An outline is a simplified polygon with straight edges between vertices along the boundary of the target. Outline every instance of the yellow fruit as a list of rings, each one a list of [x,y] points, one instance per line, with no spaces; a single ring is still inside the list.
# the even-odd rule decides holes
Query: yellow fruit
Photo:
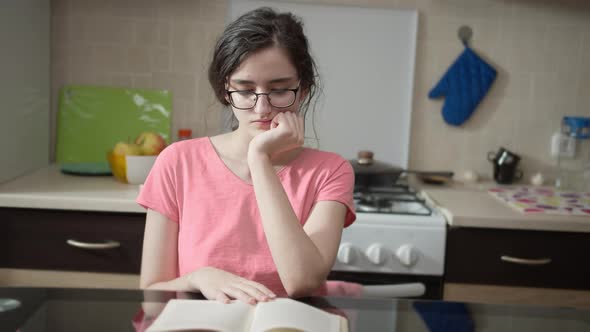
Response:
[[[137,137],[135,141],[135,145],[139,146],[143,155],[158,155],[166,146],[166,142],[163,137],[159,134],[155,132],[151,132],[143,132]]]
[[[119,155],[141,155],[142,153],[142,147],[134,143],[118,142],[113,149],[112,153]]]
[[[124,183],[128,183],[126,176],[126,159],[124,154],[116,154],[112,152],[108,152],[107,157],[111,170],[115,178],[119,181]]]

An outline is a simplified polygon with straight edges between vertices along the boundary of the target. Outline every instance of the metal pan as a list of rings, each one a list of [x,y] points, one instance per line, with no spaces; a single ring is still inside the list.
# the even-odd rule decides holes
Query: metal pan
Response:
[[[426,171],[405,169],[373,159],[374,155],[371,151],[360,151],[356,159],[350,161],[355,173],[355,191],[366,189],[369,187],[384,187],[393,186],[403,174],[416,174],[423,178],[451,179],[454,173],[449,171]]]

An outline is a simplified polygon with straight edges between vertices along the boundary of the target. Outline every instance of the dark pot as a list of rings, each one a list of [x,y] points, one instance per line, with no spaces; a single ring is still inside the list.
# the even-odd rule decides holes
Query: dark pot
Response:
[[[374,155],[372,151],[360,151],[357,156],[357,159],[351,160],[349,161],[354,169],[355,177],[354,191],[363,191],[370,187],[390,187],[394,185],[402,174],[407,173],[413,173],[422,175],[435,176],[447,178],[451,178],[453,176],[453,172],[436,172],[424,171],[408,170],[383,162],[374,159]]]
[[[374,154],[370,151],[360,151],[357,156],[357,159],[351,160],[350,161],[355,173],[355,185],[354,187],[355,191],[359,190],[363,190],[369,187],[384,186],[393,186],[403,171],[401,168],[374,159]]]

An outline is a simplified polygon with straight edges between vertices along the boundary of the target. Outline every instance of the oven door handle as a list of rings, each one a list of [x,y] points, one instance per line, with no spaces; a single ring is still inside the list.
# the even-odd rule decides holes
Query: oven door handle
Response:
[[[417,297],[421,296],[425,294],[426,288],[423,283],[407,283],[403,284],[375,285],[363,285],[363,296],[374,297],[396,298],[399,297]]]

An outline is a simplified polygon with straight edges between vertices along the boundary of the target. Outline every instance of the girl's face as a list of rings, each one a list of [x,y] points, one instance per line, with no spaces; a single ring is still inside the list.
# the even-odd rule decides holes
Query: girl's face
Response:
[[[281,99],[289,99],[293,92],[287,91],[287,89],[296,89],[299,85],[299,80],[296,69],[291,63],[284,49],[274,47],[261,50],[248,56],[228,79],[226,87],[227,91],[242,91],[231,94],[235,104],[240,97],[247,96],[249,92],[264,93],[273,93],[274,97],[272,103],[278,106],[283,106],[276,103],[285,102]],[[295,94],[293,104],[286,108],[277,108],[270,104],[268,95],[259,95],[255,107],[248,109],[238,109],[232,106],[233,111],[239,123],[238,131],[243,131],[253,136],[261,132],[269,130],[272,118],[281,112],[297,112],[305,96],[304,91],[298,90]],[[226,98],[229,103],[229,95],[226,94]]]

